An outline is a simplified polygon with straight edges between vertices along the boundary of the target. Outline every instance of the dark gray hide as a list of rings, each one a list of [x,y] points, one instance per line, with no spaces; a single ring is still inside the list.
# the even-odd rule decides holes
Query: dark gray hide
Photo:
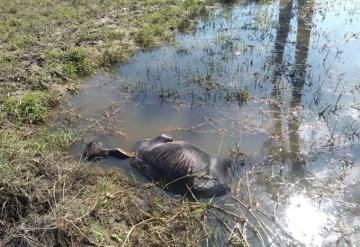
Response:
[[[191,195],[190,190],[197,197],[207,197],[220,196],[226,194],[229,190],[225,183],[228,176],[228,171],[233,161],[229,159],[220,157],[212,156],[200,148],[187,142],[181,141],[175,141],[170,137],[164,134],[154,138],[141,141],[136,144],[134,148],[135,157],[131,157],[131,164],[139,169],[146,176],[155,181],[161,181],[163,186],[168,190],[175,193]]]

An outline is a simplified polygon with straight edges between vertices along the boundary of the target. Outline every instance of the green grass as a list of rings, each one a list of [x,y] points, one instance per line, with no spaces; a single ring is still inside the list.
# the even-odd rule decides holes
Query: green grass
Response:
[[[126,178],[118,170],[101,168],[80,162],[69,155],[68,147],[80,137],[68,130],[54,128],[51,124],[54,115],[53,108],[59,104],[63,90],[56,90],[66,88],[72,92],[77,91],[75,86],[82,77],[93,73],[96,69],[125,61],[138,49],[147,49],[172,40],[177,30],[185,31],[192,28],[197,15],[206,13],[205,5],[214,4],[214,0],[101,0],[2,0],[0,6],[0,109],[0,246],[120,246],[197,246],[203,236],[199,224],[203,219],[207,208],[206,204],[173,199],[155,192],[154,185],[146,186]],[[68,116],[71,121],[76,121],[76,116]]]
[[[92,72],[99,67],[107,66],[126,60],[135,50],[153,47],[162,42],[172,40],[177,30],[185,31],[193,26],[195,16],[206,13],[205,5],[213,4],[213,1],[203,0],[188,0],[184,1],[164,0],[101,0],[76,1],[64,0],[55,2],[51,0],[5,0],[0,2],[0,8],[2,12],[0,20],[0,32],[5,35],[0,36],[0,93],[12,93],[20,89],[45,89],[54,83],[60,83],[64,85],[69,81],[77,79]]]
[[[86,75],[93,71],[94,63],[91,59],[91,54],[89,50],[84,47],[73,47],[67,51],[64,55],[63,61],[64,61],[63,69],[63,73],[67,76],[71,78],[74,78],[78,75]]]
[[[148,48],[153,46],[155,42],[153,31],[150,26],[144,26],[136,31],[135,40],[135,42],[139,45],[143,47]]]
[[[23,95],[19,97],[13,96],[6,97],[4,101],[4,107],[3,111],[7,116],[11,120],[17,122],[33,124],[37,124],[44,123],[46,119],[48,107],[55,105],[55,99],[48,94],[44,92],[38,91],[26,91]]]
[[[118,170],[101,168],[93,165],[80,163],[67,156],[66,148],[74,141],[74,137],[71,133],[61,130],[54,132],[45,127],[37,128],[37,133],[33,133],[33,129],[25,127],[15,130],[10,128],[1,130],[0,141],[0,201],[2,208],[0,215],[0,246],[86,246],[90,245],[103,246],[116,246],[124,244],[128,246],[147,246],[151,245],[172,246],[197,246],[203,235],[199,224],[207,210],[207,203],[187,202],[180,199],[171,199],[154,191],[154,185],[140,184],[125,177]],[[23,232],[24,227],[29,230]]]

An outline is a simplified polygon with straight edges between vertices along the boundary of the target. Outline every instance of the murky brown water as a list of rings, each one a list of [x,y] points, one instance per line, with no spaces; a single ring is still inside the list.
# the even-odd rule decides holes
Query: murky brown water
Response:
[[[219,203],[230,210],[249,219],[243,223],[235,217],[224,217],[222,224],[214,224],[208,243],[219,245],[244,239],[253,246],[284,246],[289,243],[310,246],[360,246],[360,15],[360,0],[287,0],[259,2],[219,8],[200,20],[195,34],[178,35],[175,43],[136,55],[110,72],[101,72],[84,82],[79,93],[71,98],[69,106],[81,114],[80,124],[73,127],[87,141],[96,137],[109,145],[130,149],[136,140],[152,137],[162,133],[167,133],[200,146],[211,153],[228,156],[243,152],[247,156],[246,165],[239,174],[240,180],[233,184],[231,197],[219,198]],[[108,164],[123,166],[121,162],[112,159]],[[248,93],[252,98],[245,104],[243,99]],[[231,238],[223,222],[232,230]],[[252,207],[251,212],[240,201]],[[74,151],[79,153],[79,146],[75,146]],[[274,214],[277,221],[272,220]]]

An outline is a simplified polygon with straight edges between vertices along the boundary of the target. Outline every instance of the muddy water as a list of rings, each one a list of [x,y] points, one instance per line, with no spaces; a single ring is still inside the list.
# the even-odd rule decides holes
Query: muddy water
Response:
[[[246,156],[246,165],[240,171],[232,187],[232,195],[219,199],[218,203],[240,216],[247,218],[245,222],[226,215],[208,220],[219,223],[209,227],[210,235],[204,241],[204,245],[225,245],[230,242],[234,244],[242,242],[254,246],[282,246],[288,243],[309,246],[360,246],[360,12],[360,0],[354,0],[279,0],[219,7],[200,19],[196,32],[177,36],[175,43],[146,52],[141,52],[109,72],[100,72],[83,83],[80,92],[70,99],[69,106],[81,115],[79,123],[74,128],[83,138],[84,142],[97,138],[109,145],[130,149],[136,140],[152,137],[162,133],[168,133],[176,139],[188,141],[200,146],[208,152],[224,156]],[[114,159],[103,163],[124,167],[126,173],[132,172],[131,168]],[[76,145],[73,152],[79,152],[81,145]]]

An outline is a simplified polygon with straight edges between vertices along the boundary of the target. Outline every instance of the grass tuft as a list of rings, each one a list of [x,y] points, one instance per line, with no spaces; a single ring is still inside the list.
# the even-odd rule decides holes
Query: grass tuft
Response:
[[[135,35],[135,40],[136,44],[145,48],[149,48],[155,45],[155,41],[151,28],[148,26],[147,26],[139,29],[138,29]]]
[[[250,101],[251,100],[251,96],[248,90],[247,89],[246,87],[245,89],[241,89],[237,90],[236,95],[237,100],[240,105],[241,105]]]
[[[8,118],[14,121],[22,123],[35,124],[44,123],[46,119],[48,107],[56,105],[56,101],[50,95],[45,92],[39,91],[27,91],[23,96],[19,97],[14,96],[10,96],[5,99],[4,106],[4,110]]]
[[[68,148],[77,139],[74,134],[64,129],[56,130],[48,125],[51,114],[51,108],[58,104],[58,98],[48,90],[66,84],[69,90],[76,91],[71,85],[75,85],[78,79],[93,72],[97,68],[125,61],[136,49],[153,47],[158,43],[172,40],[177,29],[184,31],[194,23],[192,19],[195,15],[207,12],[204,4],[212,4],[215,0],[188,0],[184,1],[166,0],[148,0],[144,1],[114,0],[61,1],[43,0],[2,0],[0,4],[2,16],[0,20],[0,44],[0,156],[0,246],[183,246],[199,246],[203,237],[202,224],[207,207],[204,203],[187,202],[181,199],[174,199],[158,192],[153,184],[144,185],[133,181],[121,174],[118,170],[101,168],[96,166],[82,163],[69,156]],[[77,116],[71,115],[71,119]]]
[[[104,67],[110,66],[116,63],[124,62],[128,58],[131,51],[125,47],[119,46],[115,46],[110,43],[106,43],[102,51],[102,55],[100,63],[101,66],[106,66]]]
[[[63,70],[64,74],[70,78],[76,78],[76,76],[81,75],[83,76],[88,74],[91,73],[94,67],[94,64],[91,58],[91,54],[89,50],[83,47],[73,47],[66,52],[64,58],[64,63]]]

